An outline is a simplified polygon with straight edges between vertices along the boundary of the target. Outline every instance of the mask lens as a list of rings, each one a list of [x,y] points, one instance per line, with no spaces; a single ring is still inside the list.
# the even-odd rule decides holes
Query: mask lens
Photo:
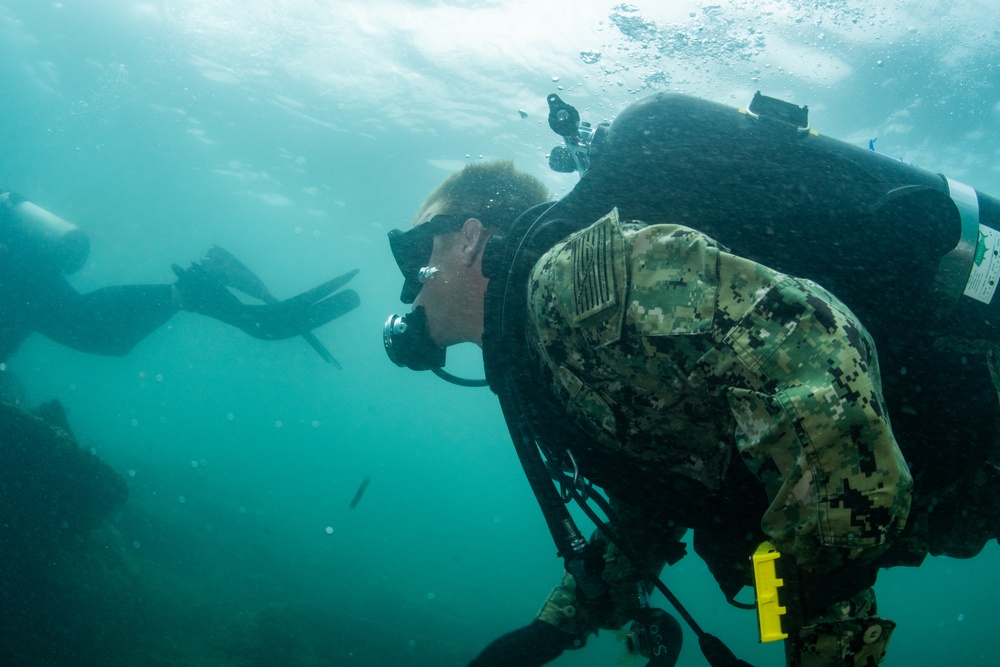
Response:
[[[470,214],[448,215],[443,214],[434,217],[427,222],[405,232],[397,229],[390,231],[388,235],[391,250],[404,278],[404,283],[400,296],[401,301],[406,304],[413,303],[422,286],[421,269],[427,267],[433,250],[434,237],[439,234],[458,230],[465,221],[475,216]]]
[[[395,230],[390,231],[388,235],[391,249],[397,264],[404,278],[404,283],[400,296],[402,302],[408,304],[413,302],[421,288],[420,271],[422,267],[427,266],[433,249],[433,234],[428,230],[422,230],[422,226],[406,232]]]

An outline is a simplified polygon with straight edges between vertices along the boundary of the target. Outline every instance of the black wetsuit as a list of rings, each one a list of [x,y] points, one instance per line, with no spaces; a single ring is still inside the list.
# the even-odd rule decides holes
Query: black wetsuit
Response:
[[[37,332],[61,344],[89,353],[117,356],[127,354],[136,344],[170,319],[178,310],[171,297],[171,285],[128,285],[107,287],[85,294],[76,291],[54,265],[42,258],[25,256],[12,242],[0,244],[0,360],[8,359],[31,333]]]

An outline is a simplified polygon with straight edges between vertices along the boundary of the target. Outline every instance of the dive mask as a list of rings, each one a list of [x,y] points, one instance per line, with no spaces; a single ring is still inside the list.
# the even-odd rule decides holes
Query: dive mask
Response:
[[[406,231],[395,229],[387,233],[391,250],[398,266],[404,277],[404,282],[399,299],[406,304],[413,303],[424,281],[433,275],[433,271],[426,271],[433,249],[434,237],[440,234],[458,232],[467,219],[481,217],[474,214],[443,214],[435,216],[426,222]]]

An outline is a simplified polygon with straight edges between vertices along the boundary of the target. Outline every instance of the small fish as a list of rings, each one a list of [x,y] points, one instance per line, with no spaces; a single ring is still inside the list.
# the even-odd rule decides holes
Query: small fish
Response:
[[[355,509],[359,503],[367,488],[370,483],[370,477],[366,476],[361,483],[349,505],[349,509]]]

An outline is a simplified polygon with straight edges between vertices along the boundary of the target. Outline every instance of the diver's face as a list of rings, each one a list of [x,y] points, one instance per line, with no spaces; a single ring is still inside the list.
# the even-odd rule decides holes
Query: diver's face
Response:
[[[429,275],[424,278],[420,291],[413,303],[413,309],[423,305],[426,311],[431,338],[437,345],[444,347],[460,342],[458,335],[462,315],[458,304],[466,302],[460,295],[465,258],[462,252],[461,233],[457,232],[442,233],[434,237],[433,250],[427,265]],[[423,219],[428,220],[436,215],[439,207],[431,206]]]

